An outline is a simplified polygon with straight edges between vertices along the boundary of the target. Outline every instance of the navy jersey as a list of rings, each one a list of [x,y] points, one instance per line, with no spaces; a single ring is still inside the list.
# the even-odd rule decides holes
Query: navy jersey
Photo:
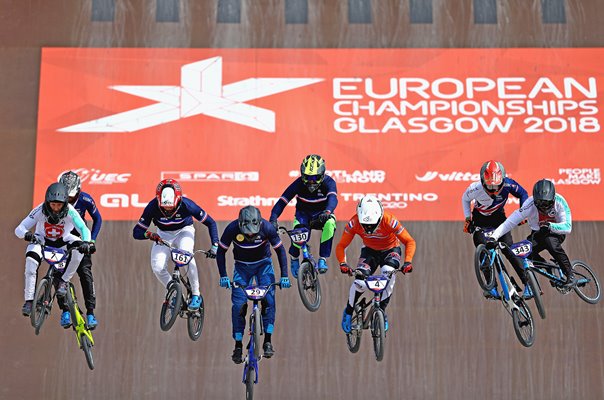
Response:
[[[208,227],[212,243],[218,243],[218,234],[216,222],[202,209],[194,201],[182,196],[182,200],[173,216],[169,218],[164,215],[160,209],[156,198],[151,200],[145,208],[142,215],[133,231],[133,237],[140,240],[145,239],[144,234],[153,222],[161,231],[175,231],[189,225],[193,225],[193,217],[201,222]]]
[[[102,219],[101,215],[96,206],[96,204],[92,197],[87,193],[81,191],[76,202],[73,206],[80,215],[83,221],[86,222],[85,214],[88,212],[92,219],[91,240],[95,241],[100,231],[102,223]],[[78,232],[74,230],[72,233],[79,236]]]
[[[277,254],[282,276],[287,278],[287,262],[286,253],[281,240],[275,228],[266,220],[262,218],[259,233],[249,240],[240,230],[237,219],[230,223],[225,229],[220,239],[217,255],[217,263],[221,277],[227,276],[226,267],[226,253],[232,242],[234,247],[233,252],[235,261],[245,263],[254,263],[271,257],[271,245]]]
[[[506,177],[504,181],[504,185],[500,193],[493,198],[485,191],[480,181],[470,184],[462,196],[462,205],[464,213],[464,217],[469,217],[471,213],[471,203],[474,199],[474,209],[484,215],[491,215],[497,212],[504,212],[504,208],[510,194],[518,198],[520,202],[521,207],[528,198],[528,194],[523,187],[511,178]]]
[[[270,221],[277,220],[282,213],[284,209],[290,201],[297,197],[296,210],[314,215],[326,210],[330,211],[333,214],[338,203],[337,194],[337,186],[335,180],[326,174],[318,189],[311,193],[303,182],[301,177],[297,178],[283,193],[271,211]]]

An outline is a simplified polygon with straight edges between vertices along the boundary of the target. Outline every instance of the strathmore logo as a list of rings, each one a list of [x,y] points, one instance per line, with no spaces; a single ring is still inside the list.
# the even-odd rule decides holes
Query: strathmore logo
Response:
[[[251,78],[224,85],[222,83],[222,57],[214,57],[181,66],[181,81],[179,86],[157,85],[124,85],[110,86],[108,88],[154,101],[154,104],[58,129],[62,132],[132,132],[197,115],[204,115],[268,132],[275,132],[275,113],[271,110],[247,104],[249,101],[320,82],[325,79],[311,78]]]
[[[162,179],[173,179],[184,182],[258,182],[260,173],[257,171],[162,171],[161,175]]]
[[[382,170],[356,170],[352,171],[344,170],[327,170],[326,174],[333,178],[338,183],[383,183],[385,180],[386,172]],[[296,178],[300,176],[300,170],[292,170],[289,173],[289,177]]]
[[[442,181],[459,182],[472,182],[480,180],[480,176],[478,173],[466,172],[460,172],[456,171],[445,173],[440,173],[437,171],[428,171],[422,176],[415,175],[416,179],[421,182],[428,182],[433,180],[438,179]]]
[[[107,173],[97,169],[77,168],[77,169],[70,170],[79,175],[81,182],[86,182],[89,184],[101,184],[106,185],[123,183],[127,183],[129,179],[132,175],[131,173]],[[57,179],[59,179],[62,174],[69,171],[67,170],[60,173]]]

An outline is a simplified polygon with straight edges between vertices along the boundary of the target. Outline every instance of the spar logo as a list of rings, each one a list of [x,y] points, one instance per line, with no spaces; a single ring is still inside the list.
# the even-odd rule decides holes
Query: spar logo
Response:
[[[470,172],[462,172],[454,171],[445,173],[441,173],[437,171],[428,171],[422,176],[415,175],[416,180],[422,182],[428,182],[436,179],[441,181],[458,182],[472,182],[480,180],[479,174]]]
[[[115,90],[154,101],[155,104],[126,111],[94,120],[84,122],[58,129],[62,132],[132,132],[198,115],[204,115],[268,132],[275,132],[275,111],[251,105],[246,102],[320,82],[325,79],[313,78],[250,78],[224,85],[222,83],[222,57],[214,57],[181,66],[181,81],[179,86],[155,85],[123,85],[109,86],[109,89]]]

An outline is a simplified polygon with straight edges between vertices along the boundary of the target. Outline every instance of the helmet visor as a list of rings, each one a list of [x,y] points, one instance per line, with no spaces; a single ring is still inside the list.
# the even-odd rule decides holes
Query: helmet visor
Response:
[[[365,224],[361,223],[361,225],[363,228],[365,232],[370,234],[374,232],[378,225],[378,223],[372,224]]]
[[[550,210],[553,206],[554,205],[554,201],[548,200],[534,200],[534,203],[536,207],[539,211],[546,212]]]
[[[485,185],[484,186],[485,190],[490,194],[496,194],[500,192],[503,186],[503,184],[497,184],[499,185],[491,184],[487,184]]]
[[[256,220],[257,219],[249,220],[245,219],[245,220],[239,222],[239,227],[242,233],[246,235],[254,235],[259,233],[260,227],[260,221]]]
[[[321,175],[302,175],[302,179],[305,184],[317,184],[321,182],[323,178],[323,176]]]

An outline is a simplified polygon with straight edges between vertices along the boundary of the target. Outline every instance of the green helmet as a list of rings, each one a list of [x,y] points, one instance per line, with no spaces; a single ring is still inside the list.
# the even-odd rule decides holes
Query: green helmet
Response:
[[[302,162],[300,169],[302,181],[311,192],[315,192],[322,182],[324,178],[326,169],[324,159],[320,156],[316,154],[311,154],[306,156]]]

